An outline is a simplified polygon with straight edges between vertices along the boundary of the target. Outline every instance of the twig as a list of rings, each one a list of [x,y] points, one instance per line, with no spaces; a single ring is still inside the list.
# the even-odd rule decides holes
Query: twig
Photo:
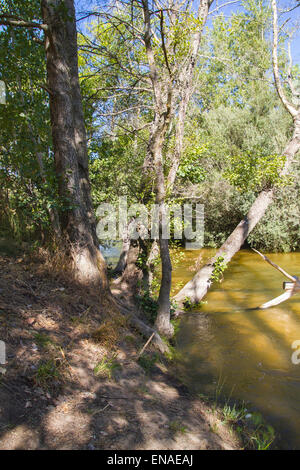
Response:
[[[142,355],[146,348],[153,338],[155,334],[155,333],[154,331],[143,347],[139,353],[137,357],[139,358],[137,359],[139,359],[141,355]]]
[[[254,251],[262,257],[262,258],[276,269],[281,272],[284,276],[291,280],[293,283],[297,282],[297,279],[289,274],[284,270],[276,264],[274,263],[268,258],[257,250],[253,248],[251,249]]]

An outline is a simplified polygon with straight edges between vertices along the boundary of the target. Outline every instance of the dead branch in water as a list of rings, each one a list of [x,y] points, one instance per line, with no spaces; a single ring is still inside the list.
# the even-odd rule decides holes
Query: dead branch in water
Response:
[[[273,262],[268,258],[257,250],[253,248],[251,249],[256,252],[258,254],[267,262],[280,272],[286,277],[292,281],[294,283],[295,283],[297,279],[289,274],[279,266]]]
[[[298,277],[292,276],[289,274],[279,266],[273,262],[266,256],[261,253],[256,249],[252,248],[253,251],[260,255],[263,259],[280,272],[286,277],[292,281],[292,283],[284,283],[284,288],[286,292],[275,298],[261,305],[258,309],[266,309],[278,305],[283,302],[287,300],[300,291],[300,281]]]

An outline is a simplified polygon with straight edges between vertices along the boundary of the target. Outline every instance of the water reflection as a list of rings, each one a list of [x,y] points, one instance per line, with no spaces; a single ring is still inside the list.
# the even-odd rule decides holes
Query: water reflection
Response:
[[[201,308],[201,314],[193,313],[185,316],[178,337],[178,346],[183,358],[179,366],[180,373],[188,385],[196,391],[202,393],[214,393],[216,384],[225,381],[224,390],[235,398],[251,402],[255,408],[260,410],[280,433],[286,447],[300,448],[300,365],[294,365],[291,361],[292,350],[291,346],[294,340],[300,339],[300,295],[296,296],[279,306],[264,310],[253,310],[253,308],[282,293],[282,275],[253,253],[245,250],[236,255],[225,275],[224,282],[211,290],[206,299],[208,303]],[[272,254],[271,259],[293,275],[299,275],[300,253]],[[184,260],[174,270],[173,283],[190,280],[193,275],[189,268],[197,256],[198,252],[186,252]],[[202,250],[207,257],[211,254]]]

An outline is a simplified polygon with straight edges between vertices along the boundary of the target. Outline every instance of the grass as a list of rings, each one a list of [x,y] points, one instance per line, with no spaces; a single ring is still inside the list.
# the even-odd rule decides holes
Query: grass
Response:
[[[209,427],[212,433],[217,434],[218,434],[218,425],[215,421],[214,423],[209,425]]]
[[[169,423],[169,428],[174,434],[177,433],[185,434],[187,430],[187,427],[183,425],[179,422],[175,420]]]
[[[223,423],[232,425],[232,430],[240,435],[246,445],[246,448],[253,448],[257,450],[267,450],[275,440],[275,432],[273,428],[265,423],[261,414],[257,412],[249,413],[250,416],[247,420],[247,410],[244,405],[239,406],[236,404],[230,405],[226,403],[221,410],[222,415],[224,419]]]
[[[120,362],[116,361],[116,355],[114,355],[110,358],[106,355],[105,355],[100,362],[98,362],[94,368],[94,375],[97,376],[103,377],[107,377],[111,380],[114,376],[114,373],[119,369],[121,368]]]
[[[47,353],[48,358],[43,360],[39,365],[33,377],[34,383],[38,386],[48,389],[52,388],[58,384],[63,382],[65,374],[68,369],[69,365],[66,359],[64,351],[61,347],[57,344],[47,335],[43,333],[37,333],[33,336],[35,341],[39,347],[44,349]]]
[[[265,427],[267,428],[262,427],[255,430],[255,432],[251,438],[251,439],[254,443],[258,451],[259,450],[268,450],[271,445],[274,442],[275,438],[275,433],[274,429],[270,426]]]
[[[137,343],[137,339],[134,335],[130,334],[129,334],[124,337],[124,341],[129,345],[135,345]]]
[[[249,412],[246,408],[244,403],[230,403],[233,390],[232,389],[224,404],[224,387],[227,380],[220,375],[215,390],[212,396],[210,396],[199,393],[197,395],[200,399],[208,403],[211,409],[212,413],[219,417],[221,422],[230,427],[230,432],[239,435],[246,449],[265,450],[269,449],[276,437],[275,432],[272,426],[266,424],[261,414],[257,412]],[[217,433],[218,426],[215,422],[210,428],[212,432]]]
[[[143,385],[142,385],[136,389],[137,393],[144,395],[149,393],[149,391],[147,387]]]
[[[236,422],[240,420],[245,418],[246,413],[246,409],[243,407],[238,408],[236,404],[233,404],[232,406],[227,403],[223,406],[222,413],[224,419],[224,423],[229,423]]]
[[[249,443],[253,445],[257,450],[267,450],[275,440],[275,432],[272,426],[265,424],[262,416],[259,412],[251,413],[248,437]]]
[[[45,349],[49,346],[51,345],[56,346],[53,340],[47,335],[43,333],[35,333],[34,335],[34,339],[38,346],[39,346]]]
[[[36,385],[41,387],[44,388],[49,388],[53,381],[55,380],[59,381],[61,378],[60,365],[58,365],[56,361],[52,359],[49,360],[40,364],[34,376],[34,381]]]

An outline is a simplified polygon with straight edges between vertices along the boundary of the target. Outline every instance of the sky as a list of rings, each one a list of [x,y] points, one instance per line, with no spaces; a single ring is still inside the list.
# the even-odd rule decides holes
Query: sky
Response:
[[[300,27],[299,29],[300,21],[300,1],[299,3],[299,7],[290,13],[282,16],[284,21],[290,16],[290,20],[288,24],[294,25],[298,22],[298,27],[293,39],[291,43],[291,49],[293,61],[294,64],[300,64]],[[92,10],[95,5],[102,5],[104,6],[111,2],[108,0],[75,0],[75,5],[77,14],[81,11],[85,11]],[[236,2],[226,6],[220,9],[218,13],[223,13],[226,17],[230,17],[232,13],[235,13],[239,11],[243,11],[242,0],[237,0]],[[291,5],[295,5],[295,0],[278,0],[278,5],[283,9],[288,9]],[[231,0],[218,0],[219,6],[223,4],[227,3]],[[216,0],[211,7],[211,11],[216,8]],[[206,23],[209,25],[210,22]],[[256,0],[257,2],[260,0]]]
[[[294,35],[293,39],[291,43],[291,51],[294,64],[300,64],[300,1],[299,3],[299,7],[293,11],[282,16],[283,22],[290,16],[290,20],[288,24],[298,25],[297,30]],[[243,8],[240,1],[235,4],[230,5],[221,9],[225,16],[231,16],[231,14],[243,10]],[[295,5],[295,1],[291,0],[281,0],[277,2],[281,9],[288,9],[291,5]],[[219,4],[223,3],[227,3],[228,0],[223,1],[219,0]]]

